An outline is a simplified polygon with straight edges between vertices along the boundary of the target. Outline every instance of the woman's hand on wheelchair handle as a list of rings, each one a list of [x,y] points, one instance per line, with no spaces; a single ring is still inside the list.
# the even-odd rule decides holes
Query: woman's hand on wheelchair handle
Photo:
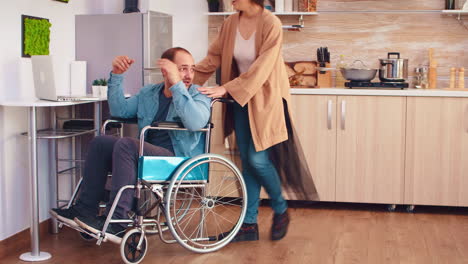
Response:
[[[201,93],[206,95],[211,98],[221,97],[225,95],[227,93],[226,89],[222,86],[215,86],[213,87],[199,87],[198,90]]]

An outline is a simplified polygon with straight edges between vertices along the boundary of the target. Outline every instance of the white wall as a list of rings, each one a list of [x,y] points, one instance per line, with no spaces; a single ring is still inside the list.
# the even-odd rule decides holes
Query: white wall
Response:
[[[149,9],[166,13],[173,15],[173,45],[182,47],[188,49],[192,54],[196,62],[198,62],[206,56],[208,44],[208,16],[204,15],[208,12],[207,0],[166,0],[162,1],[156,0],[149,0]]]
[[[85,13],[101,13],[105,11],[102,1],[91,0],[77,1],[72,0],[69,4],[48,0],[17,0],[13,1],[2,1],[0,8],[0,32],[2,32],[2,47],[0,51],[0,99],[6,100],[29,97],[34,97],[30,59],[21,58],[21,14],[33,16],[48,18],[52,24],[51,30],[50,53],[54,57],[57,86],[63,91],[69,88],[69,63],[75,58],[74,45],[74,15]],[[22,132],[26,131],[28,122],[26,109],[14,107],[0,107],[0,241],[30,226],[30,187],[28,151],[27,138],[19,135]],[[48,174],[48,164],[45,158],[49,150],[46,143],[40,142],[38,150],[40,163],[39,170],[40,177],[39,181],[40,205],[40,220],[42,221],[48,218],[49,201]],[[38,124],[40,128],[45,127],[48,121],[46,110],[38,110]]]
[[[48,18],[52,24],[51,33],[50,52],[54,59],[54,63],[57,86],[60,91],[66,91],[69,86],[69,64],[75,57],[74,22],[74,14],[122,13],[124,6],[124,0],[72,0],[67,4],[49,0],[13,0],[0,3],[0,32],[2,32],[2,47],[0,51],[0,100],[6,100],[30,97],[34,96],[30,59],[21,58],[21,14]],[[26,108],[0,107],[0,241],[30,226],[30,193],[28,150],[27,139],[19,134],[27,130],[28,124]],[[140,0],[140,8],[142,12],[148,9],[172,14],[174,18],[174,45],[184,47],[191,51],[197,61],[201,60],[206,54],[208,43],[208,33],[207,18],[204,14],[207,9],[206,0]],[[45,142],[39,142],[39,182],[40,204],[40,222],[49,218],[48,211],[50,206],[48,164],[45,158],[50,150]],[[38,128],[45,128],[48,123],[48,111],[40,109],[38,113]]]

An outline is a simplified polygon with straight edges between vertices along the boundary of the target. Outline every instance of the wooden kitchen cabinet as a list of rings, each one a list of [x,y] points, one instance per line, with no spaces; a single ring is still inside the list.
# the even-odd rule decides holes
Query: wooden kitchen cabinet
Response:
[[[319,194],[320,201],[335,201],[335,170],[336,148],[336,96],[308,95],[293,95],[291,101],[290,107],[293,118],[295,128],[297,133],[316,187]]]
[[[406,97],[372,96],[338,96],[337,105],[337,147],[336,170],[336,201],[342,202],[377,203],[398,204],[403,202],[404,196],[404,167],[406,104]]]
[[[407,135],[406,145],[405,204],[423,205],[468,206],[468,98],[415,97],[408,98]]]

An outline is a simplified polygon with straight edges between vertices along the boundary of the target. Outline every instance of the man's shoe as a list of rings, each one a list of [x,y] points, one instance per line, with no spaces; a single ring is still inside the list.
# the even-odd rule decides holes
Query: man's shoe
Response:
[[[290,220],[289,221],[289,216],[287,211],[283,212],[285,213],[279,214],[274,214],[273,221],[273,223],[271,233],[271,239],[274,240],[279,240],[283,238],[286,235],[288,228]]]
[[[238,232],[235,236],[231,241],[232,244],[232,242],[251,241],[255,241],[259,240],[259,237],[258,224],[245,224],[244,222]],[[223,233],[218,236],[218,240],[220,240],[229,235],[232,232],[226,232],[224,233]]]
[[[92,233],[97,234],[102,231],[107,217],[106,216],[90,217],[86,217],[80,216],[75,218],[75,222],[82,228]],[[113,223],[115,224],[109,224],[105,233],[106,238],[112,242],[120,245],[122,238],[125,234],[126,228],[119,224]]]
[[[65,223],[73,228],[77,228],[78,224],[74,221],[74,218],[79,216],[83,216],[83,214],[78,210],[73,207],[71,207],[67,209],[61,209],[55,208],[48,210],[52,217],[53,217],[64,223]]]

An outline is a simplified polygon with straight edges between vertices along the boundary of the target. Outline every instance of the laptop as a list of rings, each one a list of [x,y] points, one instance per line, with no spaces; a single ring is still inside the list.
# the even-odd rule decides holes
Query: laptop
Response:
[[[31,56],[33,75],[36,97],[43,100],[56,101],[97,101],[101,99],[97,97],[81,96],[73,96],[57,95],[56,90],[54,74],[53,68],[52,57],[47,55],[37,55]]]

